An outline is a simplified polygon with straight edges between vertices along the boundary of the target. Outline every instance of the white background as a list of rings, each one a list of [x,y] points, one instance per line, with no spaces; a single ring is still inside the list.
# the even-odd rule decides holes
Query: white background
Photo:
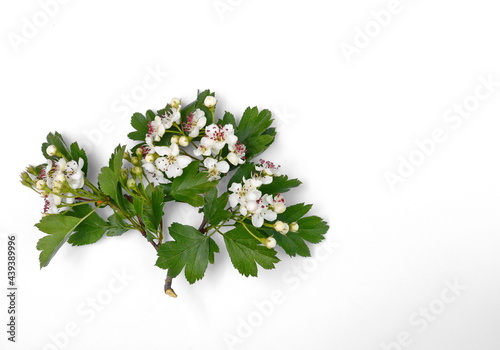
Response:
[[[374,22],[373,13],[393,9],[388,0],[368,1],[219,1],[227,7],[216,11],[213,1],[72,1],[43,9],[43,1],[2,2],[0,14],[2,36],[1,95],[2,126],[0,285],[6,286],[6,234],[18,235],[18,344],[7,343],[3,325],[0,342],[5,349],[227,349],[232,338],[236,349],[385,349],[476,349],[491,350],[500,348],[500,256],[500,143],[499,132],[500,89],[497,85],[461,125],[443,117],[447,109],[467,101],[473,104],[480,77],[500,82],[500,63],[498,6],[490,0],[458,1],[402,0],[383,28]],[[227,109],[238,115],[249,105],[273,110],[280,136],[264,157],[281,164],[285,172],[301,179],[305,185],[286,196],[289,203],[303,201],[315,204],[313,213],[325,217],[331,226],[326,245],[313,248],[314,258],[289,258],[280,251],[281,261],[273,271],[262,271],[259,278],[245,279],[233,269],[225,251],[217,256],[217,264],[208,268],[205,279],[191,286],[181,277],[174,280],[177,300],[163,295],[164,271],[154,267],[155,252],[136,231],[117,238],[106,238],[91,247],[64,246],[46,269],[39,271],[36,243],[42,235],[35,227],[44,201],[18,183],[18,175],[27,165],[44,162],[39,148],[48,132],[58,130],[70,141],[85,141],[90,153],[92,179],[117,144],[127,142],[128,118],[133,112],[160,108],[173,97],[194,100],[197,88],[216,90],[220,111]],[[397,174],[402,158],[408,159],[412,153],[421,164],[392,191],[385,177],[386,172]],[[445,141],[435,146],[424,160],[418,158],[416,141],[430,138],[437,127],[445,134]],[[168,221],[198,222],[184,206],[168,216]],[[345,56],[341,45],[363,44],[358,30],[371,33],[357,53]],[[0,298],[0,324],[7,323],[7,299]],[[134,277],[123,284],[116,281],[113,272]],[[132,107],[125,106],[121,97],[135,93]],[[278,292],[279,303],[262,302]],[[62,334],[67,327],[77,327],[70,338]],[[93,315],[91,298],[101,299]],[[452,290],[448,284],[456,284],[466,289]],[[160,72],[153,81],[148,76],[155,70]],[[267,307],[260,312],[256,302]]]

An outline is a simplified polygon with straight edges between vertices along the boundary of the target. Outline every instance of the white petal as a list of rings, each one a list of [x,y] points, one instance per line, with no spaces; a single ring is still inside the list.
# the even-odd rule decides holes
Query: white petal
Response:
[[[191,163],[191,158],[187,156],[178,156],[177,159],[176,163],[178,164],[180,168],[184,168]],[[181,172],[182,174],[182,171]]]
[[[227,157],[228,161],[232,164],[236,166],[239,162],[239,158],[232,152],[230,152]]]
[[[199,127],[194,127],[188,135],[190,137],[194,138],[198,136],[199,136]]]
[[[171,151],[171,149],[169,147],[165,146],[158,146],[154,148],[154,150],[157,154],[161,156],[165,156],[170,155]]]
[[[229,195],[229,203],[232,208],[236,207],[238,203],[238,199],[239,199],[237,194],[233,193],[234,194]],[[234,183],[233,184],[234,186]]]
[[[224,161],[221,161],[217,163],[216,167],[218,171],[222,173],[226,173],[228,172],[230,167],[228,163]]]
[[[235,192],[239,192],[241,190],[242,186],[240,183],[233,182],[231,186],[229,187],[229,191]]]
[[[174,143],[170,146],[171,152],[169,155],[176,156],[179,154],[179,146],[175,143]]]
[[[264,222],[264,218],[260,215],[253,215],[252,218],[252,222],[253,226],[257,227],[261,227],[262,226]]]
[[[268,221],[273,221],[277,219],[277,214],[275,212],[268,210],[266,210],[263,214],[264,218]]]
[[[217,162],[214,158],[209,157],[205,159],[203,163],[207,168],[211,168],[215,166]]]
[[[232,145],[236,144],[236,143],[238,140],[237,136],[233,135],[229,135],[226,137],[226,141],[228,145]]]
[[[197,125],[199,128],[203,128],[206,125],[207,119],[205,116],[201,116],[203,117],[200,117],[197,123]]]

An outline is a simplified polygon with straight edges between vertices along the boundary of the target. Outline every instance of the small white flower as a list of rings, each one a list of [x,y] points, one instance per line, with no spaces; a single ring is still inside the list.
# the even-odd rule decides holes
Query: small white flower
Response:
[[[261,172],[266,175],[271,176],[279,176],[281,175],[280,168],[281,166],[275,164],[269,161],[266,161],[262,159],[259,160],[259,165],[256,165],[256,170]]]
[[[243,215],[247,214],[248,210],[246,206],[250,200],[256,202],[260,198],[262,194],[257,188],[256,183],[250,179],[248,180],[243,179],[245,183],[233,183],[229,189],[229,191],[234,192],[229,195],[229,202],[232,208],[235,208],[239,203],[240,207],[240,211]]]
[[[72,189],[82,188],[84,185],[85,175],[82,170],[84,165],[84,161],[81,157],[78,162],[73,160],[67,163],[66,168],[66,176],[68,183]]]
[[[167,183],[170,181],[169,180],[165,178],[163,172],[156,168],[156,167],[153,163],[143,162],[143,167],[147,175],[149,175],[152,179],[157,181],[159,183]]]
[[[228,146],[230,152],[229,153],[227,157],[228,160],[234,165],[242,164],[245,162],[246,146],[241,143],[236,143],[236,144]]]
[[[259,200],[256,201],[256,210],[248,210],[252,215],[252,224],[256,227],[262,227],[264,220],[269,221],[274,221],[277,217],[277,213],[273,211],[270,207],[272,203],[272,196],[266,194],[262,196]],[[254,204],[250,202],[248,206],[247,204],[247,209],[249,209],[249,206],[252,205],[252,209],[254,209]]]
[[[207,119],[204,112],[200,109],[196,109],[194,112],[186,116],[186,121],[187,122],[183,123],[183,127],[184,131],[188,133],[188,136],[193,138],[198,136],[199,134],[200,129],[204,127],[206,125]]]
[[[212,96],[207,96],[204,101],[204,105],[209,108],[211,108],[215,106],[217,102],[216,98]]]
[[[205,131],[207,140],[205,142],[207,147],[211,148],[213,154],[217,154],[227,143],[230,146],[235,145],[238,139],[236,135],[234,135],[234,129],[232,124],[228,124],[221,128],[214,124],[210,124],[212,125],[207,126]]]
[[[149,122],[148,126],[149,128],[148,133],[153,141],[157,142],[160,141],[166,130],[166,128],[162,120],[163,119],[158,116],[156,116],[154,120],[150,122]]]
[[[229,170],[229,164],[225,161],[221,161],[217,162],[217,160],[213,158],[209,157],[208,157],[203,162],[208,171],[209,176],[208,181],[212,181],[219,180],[221,177],[221,173],[227,173]]]
[[[166,173],[167,177],[174,178],[182,175],[183,171],[182,169],[186,167],[191,162],[191,158],[187,156],[179,155],[179,148],[177,144],[173,144],[169,147],[156,147],[156,152],[162,157],[156,158],[154,165],[161,171]]]
[[[274,212],[275,212],[278,214],[279,214],[283,213],[286,209],[285,200],[281,195],[282,194],[278,194],[278,195],[274,197],[272,205]]]
[[[165,129],[170,129],[174,123],[178,123],[180,121],[181,115],[179,111],[179,109],[172,107],[170,113],[166,112],[165,113],[161,118],[162,123]]]
[[[199,147],[194,150],[193,152],[195,156],[199,156],[204,155],[202,156],[207,156],[211,155],[211,148],[209,145],[210,143],[208,138],[207,137],[203,137],[200,142],[200,143]]]

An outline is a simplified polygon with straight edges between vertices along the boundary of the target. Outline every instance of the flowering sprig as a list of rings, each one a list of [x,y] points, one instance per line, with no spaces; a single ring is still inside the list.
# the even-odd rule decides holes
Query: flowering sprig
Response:
[[[274,268],[279,259],[275,248],[279,246],[289,255],[311,256],[306,242],[319,243],[328,229],[327,223],[317,216],[306,216],[312,206],[301,203],[288,206],[284,193],[300,185],[300,181],[282,174],[280,167],[271,162],[260,159],[256,162],[251,161],[273,144],[276,132],[272,125],[273,120],[269,111],[249,107],[238,120],[230,113],[226,111],[220,119],[216,117],[217,98],[208,90],[200,93],[195,101],[184,106],[180,99],[174,98],[162,110],[135,113],[130,120],[134,130],[128,137],[137,143],[129,149],[119,145],[112,154],[108,166],[102,167],[95,185],[87,178],[88,162],[84,151],[75,143],[68,147],[59,133],[50,133],[41,149],[47,161],[37,166],[30,166],[21,175],[21,182],[35,191],[44,199],[43,216],[37,227],[47,234],[38,243],[41,267],[47,266],[59,248],[66,242],[76,246],[95,243],[105,236],[118,236],[131,229],[140,232],[157,251],[157,266],[168,271],[164,290],[168,295],[177,296],[171,287],[172,279],[183,272],[191,284],[204,277],[209,263],[214,263],[216,254],[220,250],[213,236],[221,235],[231,260],[236,269],[245,276],[257,276],[258,265],[266,269]],[[184,202],[198,208],[203,215],[199,228],[174,222],[169,228],[163,226],[164,205],[168,202]],[[109,207],[113,213],[106,218],[102,218],[104,207]],[[223,178],[230,175],[228,181],[220,182]]]

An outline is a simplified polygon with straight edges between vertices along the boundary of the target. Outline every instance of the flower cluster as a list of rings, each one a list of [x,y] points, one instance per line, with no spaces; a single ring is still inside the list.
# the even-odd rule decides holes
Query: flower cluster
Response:
[[[186,115],[183,122],[181,115],[181,101],[174,97],[163,115],[156,115],[154,119],[148,123],[148,133],[146,134],[145,145],[141,146],[142,166],[148,176],[159,183],[168,183],[172,179],[182,175],[184,169],[193,161],[200,161],[205,169],[209,181],[215,181],[220,179],[222,175],[228,173],[230,167],[229,163],[236,166],[245,162],[246,149],[245,145],[238,141],[238,137],[234,133],[234,128],[232,124],[221,125],[211,124],[207,126],[207,117],[202,109],[198,108]],[[218,101],[212,96],[207,96],[203,105],[212,111]],[[165,147],[166,141],[165,134],[169,134],[169,145]],[[192,155],[187,152],[191,149],[186,148],[193,144]]]
[[[84,160],[80,158],[77,163],[74,159],[69,161],[62,157],[58,158],[59,152],[54,145],[49,145],[46,150],[46,154],[58,160],[47,159],[47,163],[37,167],[38,171],[34,168],[30,168],[27,173],[23,173],[23,183],[31,187],[41,194],[45,201],[43,212],[45,214],[56,214],[69,209],[65,204],[73,204],[78,194],[77,190],[83,188],[85,179],[85,175],[82,170],[84,164]]]
[[[263,194],[259,188],[263,185],[272,183],[274,176],[280,176],[279,167],[270,162],[260,160],[260,164],[255,167],[256,170],[249,179],[244,178],[241,183],[233,183],[228,190],[232,192],[229,196],[229,204],[234,211],[238,211],[245,218],[251,218],[253,227],[261,228],[263,225],[272,227],[278,232],[285,235],[290,231],[295,232],[299,229],[297,222],[288,224],[278,220],[273,224],[268,224],[264,221],[272,222],[277,219],[277,215],[285,212],[286,208],[285,200],[281,194],[273,195],[267,194]],[[267,247],[274,247],[273,243],[264,242]]]

